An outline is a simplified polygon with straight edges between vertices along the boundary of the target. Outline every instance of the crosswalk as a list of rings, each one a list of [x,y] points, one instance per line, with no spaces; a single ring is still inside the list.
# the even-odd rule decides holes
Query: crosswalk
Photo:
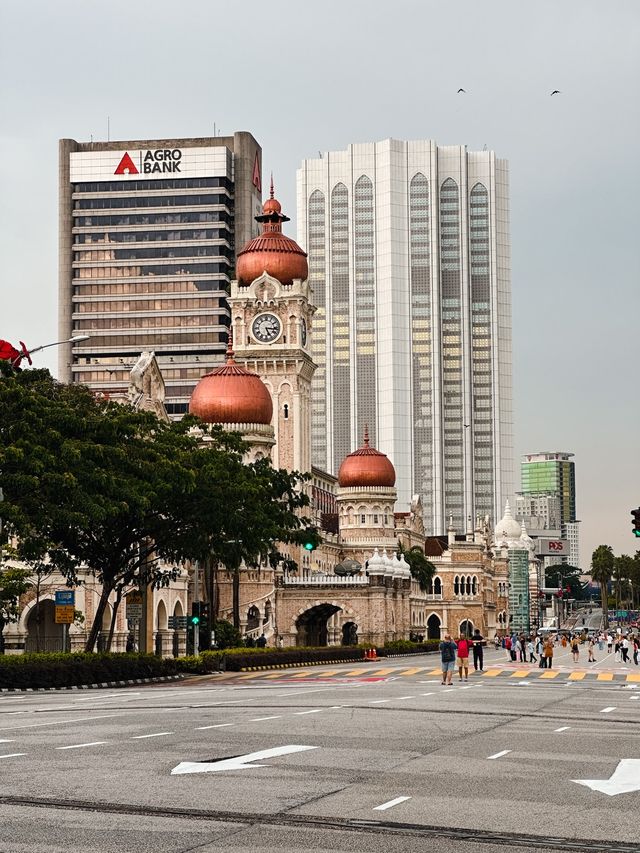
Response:
[[[290,672],[283,670],[272,672],[263,671],[237,674],[241,680],[298,681],[333,679],[363,679],[396,677],[405,678],[432,676],[441,676],[441,669],[429,667],[409,667],[387,666],[370,668],[364,665],[353,669],[323,669],[316,667]],[[640,685],[640,673],[608,672],[597,672],[592,670],[542,669],[535,667],[529,669],[494,666],[480,672],[471,671],[468,677],[475,679],[521,680],[522,679],[547,681],[593,683],[622,682]]]

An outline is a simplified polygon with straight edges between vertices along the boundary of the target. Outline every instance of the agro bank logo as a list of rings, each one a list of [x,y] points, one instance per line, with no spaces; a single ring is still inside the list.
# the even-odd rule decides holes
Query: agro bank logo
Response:
[[[149,174],[154,173],[179,173],[182,159],[182,151],[178,149],[156,149],[156,150],[139,151],[139,166],[135,164],[128,152],[124,154],[114,173],[118,175],[133,175],[141,173]]]

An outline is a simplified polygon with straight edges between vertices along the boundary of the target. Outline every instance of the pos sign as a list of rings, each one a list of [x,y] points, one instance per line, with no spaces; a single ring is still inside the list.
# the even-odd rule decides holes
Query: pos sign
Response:
[[[569,544],[567,539],[560,539],[538,538],[536,545],[536,551],[539,556],[569,556]]]

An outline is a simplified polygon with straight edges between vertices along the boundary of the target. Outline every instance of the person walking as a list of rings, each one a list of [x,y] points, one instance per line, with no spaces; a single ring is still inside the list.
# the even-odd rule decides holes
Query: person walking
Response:
[[[640,645],[638,636],[633,636],[633,661],[636,666],[638,666],[638,657],[640,649]]]
[[[579,657],[579,644],[578,637],[574,635],[571,640],[571,650],[573,661],[574,663],[578,663]]]
[[[621,662],[621,645],[620,641],[619,636],[616,636],[616,640],[614,646],[614,662]]]
[[[508,634],[504,639],[504,647],[506,651],[508,661],[511,661],[511,638]]]
[[[463,677],[462,673],[464,668],[464,680],[468,682],[469,650],[469,642],[467,638],[460,634],[457,644],[457,665],[459,673],[459,680],[462,681]]]
[[[629,663],[629,656],[628,658],[629,653],[630,643],[627,635],[622,640],[621,645],[622,663]]]
[[[455,664],[457,649],[456,644],[454,643],[450,634],[445,634],[444,639],[439,645],[441,657],[442,675],[442,685],[446,684],[451,685],[453,673],[455,668]]]
[[[529,654],[529,662],[532,663],[537,662],[537,658],[534,653],[534,644],[531,638],[527,642],[527,651]]]
[[[593,637],[590,637],[588,641],[588,662],[597,662],[594,656],[595,642]]]
[[[536,651],[538,655],[539,659],[539,668],[546,668],[546,659],[544,656],[544,642],[541,636],[538,636],[536,643]]]
[[[524,635],[525,634],[521,634],[519,638],[520,649],[519,650],[519,661],[522,663],[526,663],[526,639]]]
[[[545,659],[545,668],[551,669],[553,663],[554,645],[552,640],[550,636],[548,636],[544,644],[543,652]]]
[[[598,640],[598,647],[600,652],[603,651],[604,647],[605,637],[602,631],[599,635]]]
[[[514,632],[511,636],[511,642],[510,651],[511,661],[513,662],[517,661],[516,653],[517,647],[517,638]]]
[[[471,639],[472,646],[474,670],[482,672],[483,670],[483,650],[484,638],[481,634],[479,629],[476,628]]]
[[[613,639],[611,634],[607,634],[607,653],[611,655],[613,644]]]

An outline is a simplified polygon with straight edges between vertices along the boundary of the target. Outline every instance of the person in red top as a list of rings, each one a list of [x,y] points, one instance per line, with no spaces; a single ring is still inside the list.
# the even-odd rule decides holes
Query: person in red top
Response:
[[[462,673],[464,668],[464,680],[468,681],[469,651],[469,641],[462,635],[460,635],[457,644],[457,663],[459,674],[459,679],[461,682],[463,677]]]

